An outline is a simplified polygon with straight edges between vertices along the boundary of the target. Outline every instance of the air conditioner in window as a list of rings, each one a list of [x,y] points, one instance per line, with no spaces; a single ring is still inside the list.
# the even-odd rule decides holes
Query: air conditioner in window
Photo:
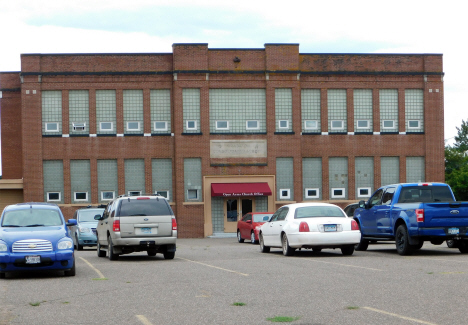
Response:
[[[86,123],[78,122],[77,123],[73,123],[73,131],[85,131],[86,129]]]

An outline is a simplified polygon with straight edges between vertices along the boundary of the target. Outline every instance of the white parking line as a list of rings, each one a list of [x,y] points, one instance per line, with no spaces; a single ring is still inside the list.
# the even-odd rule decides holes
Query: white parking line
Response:
[[[187,259],[178,257],[178,259],[180,259],[191,262],[206,266],[214,268],[225,271],[238,274],[244,276],[249,276],[249,274],[242,273],[237,271],[227,269],[219,267],[204,263]]]
[[[136,315],[136,316],[138,319],[139,320],[145,325],[152,325],[152,324],[145,316],[141,315]]]
[[[384,271],[381,269],[372,268],[366,267],[353,265],[338,263],[332,262],[328,262],[320,260],[314,259],[306,259],[307,261],[316,262],[331,264],[343,266],[350,267],[365,269],[375,271]]]
[[[84,262],[98,274],[99,278],[104,279],[105,279],[104,275],[96,268],[89,262],[85,259],[82,257],[79,258],[84,261]]]
[[[388,315],[402,319],[414,322],[421,324],[430,325],[437,325],[437,324],[420,320],[418,319],[408,317],[397,314],[392,313],[384,311],[369,307],[361,307],[364,309],[370,310],[375,312]]]

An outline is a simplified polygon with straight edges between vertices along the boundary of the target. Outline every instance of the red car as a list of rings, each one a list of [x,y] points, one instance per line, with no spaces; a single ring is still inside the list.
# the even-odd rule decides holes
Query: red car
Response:
[[[269,220],[273,214],[272,212],[251,212],[244,215],[241,220],[238,221],[237,226],[237,238],[239,243],[243,243],[245,239],[250,239],[252,244],[257,244],[259,239],[258,235],[259,233],[260,226]]]

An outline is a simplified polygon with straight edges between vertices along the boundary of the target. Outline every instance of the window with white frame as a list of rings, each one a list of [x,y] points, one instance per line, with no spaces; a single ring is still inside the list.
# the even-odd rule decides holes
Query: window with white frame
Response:
[[[279,120],[278,123],[278,128],[281,129],[288,129],[289,127],[289,121],[287,120]]]
[[[250,120],[246,121],[246,129],[249,130],[256,130],[260,129],[260,122],[257,120]]]
[[[357,129],[368,129],[369,127],[369,120],[357,120],[356,125]]]
[[[127,122],[127,131],[140,131],[140,122],[136,121],[131,121]]]
[[[86,192],[74,192],[74,201],[87,201],[88,199],[88,193]]]
[[[186,123],[186,130],[197,130],[197,121],[193,120],[187,120]]]
[[[229,121],[225,120],[220,120],[216,121],[216,130],[229,130]]]
[[[342,120],[332,120],[330,123],[330,129],[333,130],[343,130],[344,128],[344,124]]]
[[[140,196],[142,192],[140,191],[128,191],[128,195],[131,196]]]
[[[73,131],[86,131],[86,123],[84,122],[72,122],[73,127]]]
[[[196,189],[188,189],[187,192],[187,199],[190,200],[198,200],[198,190]]]
[[[420,121],[418,120],[408,120],[408,129],[419,129],[420,127]]]
[[[305,198],[309,198],[307,199],[314,198],[319,198],[319,188],[306,188],[305,191]]]
[[[113,122],[100,122],[99,127],[100,127],[100,131],[112,131],[114,130],[113,126]]]
[[[316,120],[305,120],[304,123],[304,129],[307,130],[317,130],[318,128],[318,121]]]
[[[395,121],[393,120],[382,120],[382,128],[385,129],[394,129],[395,127]]]
[[[290,194],[290,189],[280,189],[279,191],[280,195],[280,199],[290,199],[291,195]]]
[[[159,190],[155,191],[155,194],[165,197],[169,202],[170,197],[169,195],[169,191],[167,190]]]
[[[114,199],[115,197],[115,192],[113,191],[101,191],[101,201],[109,201]]]
[[[168,131],[168,122],[166,121],[154,121],[153,125],[154,131]]]
[[[345,198],[345,188],[332,188],[331,191],[331,197],[334,198]]]
[[[59,132],[59,123],[57,122],[46,122],[45,125],[45,132]]]
[[[358,197],[370,197],[371,195],[371,187],[361,187],[357,189],[358,193],[357,194]]]
[[[57,202],[61,201],[61,192],[47,192],[47,201],[50,202]]]

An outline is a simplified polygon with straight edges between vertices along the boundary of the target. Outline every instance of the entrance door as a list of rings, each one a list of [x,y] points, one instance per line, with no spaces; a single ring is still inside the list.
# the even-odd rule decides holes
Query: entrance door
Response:
[[[250,198],[241,198],[237,199],[225,199],[225,209],[224,228],[224,232],[228,233],[229,232],[237,232],[237,221],[244,215],[249,212],[253,212],[253,208],[254,200]]]

